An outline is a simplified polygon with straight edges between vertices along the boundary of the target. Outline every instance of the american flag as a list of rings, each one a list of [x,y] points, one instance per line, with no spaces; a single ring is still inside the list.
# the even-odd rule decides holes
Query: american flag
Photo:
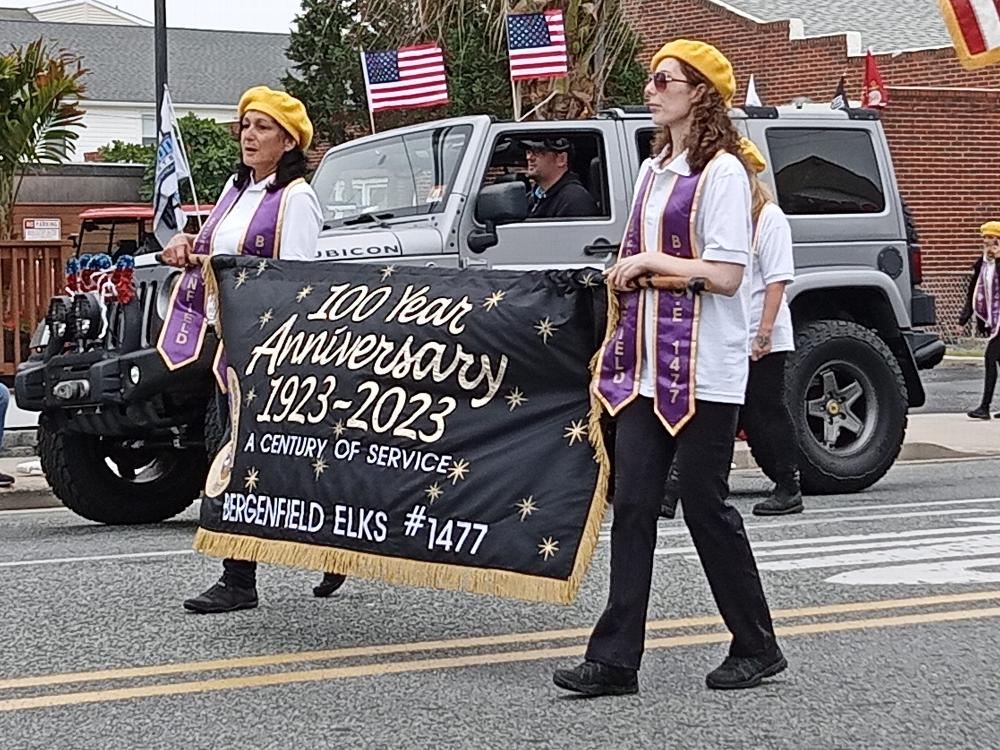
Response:
[[[1000,60],[1000,8],[994,0],[939,0],[939,6],[954,43],[958,58],[966,69],[980,68]]]
[[[435,106],[449,103],[442,48],[435,44],[427,44],[386,51],[362,52],[362,60],[366,82],[369,105],[372,112],[394,109],[404,109]]]
[[[554,9],[543,12],[512,15],[507,16],[507,30],[511,80],[518,80],[568,76],[568,59],[562,10]]]

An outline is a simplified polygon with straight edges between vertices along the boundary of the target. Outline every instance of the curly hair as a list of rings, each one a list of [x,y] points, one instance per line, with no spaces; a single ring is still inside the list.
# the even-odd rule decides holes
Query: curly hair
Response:
[[[687,150],[687,160],[693,172],[701,172],[711,159],[722,149],[736,156],[750,172],[746,162],[741,153],[739,142],[740,137],[728,115],[728,110],[719,92],[702,74],[685,62],[678,60],[685,78],[694,85],[704,84],[706,93],[694,104],[692,125],[683,147]],[[663,126],[653,139],[651,156],[655,158],[664,149],[672,146],[669,128]]]

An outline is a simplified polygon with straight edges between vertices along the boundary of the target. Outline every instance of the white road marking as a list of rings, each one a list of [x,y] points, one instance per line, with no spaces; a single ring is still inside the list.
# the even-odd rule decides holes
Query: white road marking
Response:
[[[1000,568],[1000,557],[929,562],[907,565],[887,566],[849,571],[827,578],[827,582],[851,585],[910,585],[927,584],[946,585],[1000,582],[1000,569],[985,571],[981,568]]]
[[[64,512],[65,513],[71,512],[68,508],[61,506],[57,507],[53,507],[25,509],[0,510],[0,518],[9,515],[20,515],[42,513]]]
[[[945,558],[965,558],[1000,554],[1000,534],[986,534],[967,537],[963,539],[898,549],[882,549],[853,553],[813,556],[761,562],[758,567],[764,570],[791,571],[836,567],[842,567],[866,565],[873,566],[889,563],[929,560],[939,561]]]
[[[135,559],[163,557],[193,554],[193,549],[182,549],[178,550],[171,550],[104,555],[55,558],[44,558],[27,560],[0,562],[0,568],[7,568],[86,562]]]

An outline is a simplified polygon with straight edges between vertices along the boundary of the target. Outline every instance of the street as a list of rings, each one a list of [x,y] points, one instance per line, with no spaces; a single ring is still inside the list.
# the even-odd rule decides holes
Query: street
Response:
[[[995,717],[997,628],[1000,611],[1000,459],[900,463],[875,488],[857,495],[809,498],[805,514],[782,519],[755,519],[748,510],[767,487],[755,471],[733,473],[733,501],[744,514],[790,670],[757,689],[722,695],[704,688],[704,675],[723,658],[727,640],[682,521],[662,522],[639,696],[580,700],[552,686],[551,669],[577,661],[607,592],[608,546],[603,538],[579,598],[572,606],[541,605],[351,580],[329,601],[310,595],[319,574],[268,567],[259,574],[260,609],[232,614],[201,617],[183,612],[180,601],[207,586],[218,575],[219,563],[190,552],[195,512],[156,527],[110,528],[86,523],[62,509],[0,512],[0,585],[5,593],[0,674],[0,744],[5,748],[211,747],[518,748],[526,747],[829,748],[980,748],[1000,746]]]

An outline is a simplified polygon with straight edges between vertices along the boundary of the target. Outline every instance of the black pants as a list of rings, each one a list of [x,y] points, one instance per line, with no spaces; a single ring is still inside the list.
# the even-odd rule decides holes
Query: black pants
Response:
[[[740,412],[740,425],[745,431],[756,461],[765,474],[780,487],[798,489],[797,468],[797,439],[795,427],[788,410],[785,398],[785,368],[786,352],[776,352],[750,363],[745,403]]]
[[[733,637],[729,653],[738,657],[770,653],[777,647],[772,622],[754,559],[739,512],[726,502],[738,406],[699,401],[695,417],[683,428],[677,438],[671,438],[653,412],[650,398],[638,398],[617,416],[616,451],[616,486],[611,541],[611,573],[608,603],[591,636],[587,652],[587,660],[638,670],[644,646],[645,624],[651,582],[658,515],[670,461],[677,461],[687,524],[720,612]]]
[[[988,410],[991,408],[997,380],[997,372],[1000,367],[1000,333],[988,342],[984,357],[985,371],[985,377],[983,397],[981,405],[983,409]]]

